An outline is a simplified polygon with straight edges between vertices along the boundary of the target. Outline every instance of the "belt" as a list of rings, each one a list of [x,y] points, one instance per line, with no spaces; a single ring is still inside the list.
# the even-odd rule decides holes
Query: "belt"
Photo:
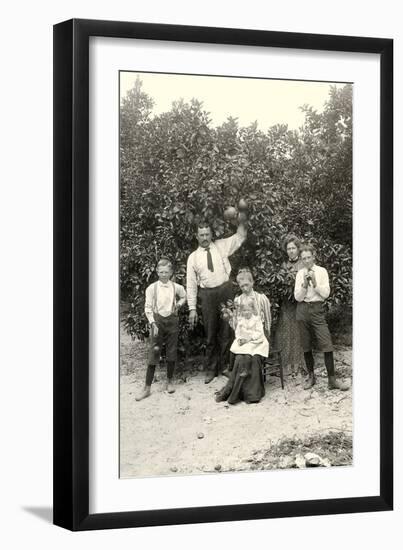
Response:
[[[164,319],[165,320],[169,319],[173,317],[178,317],[177,313],[173,312],[166,316],[164,316],[160,314],[155,312],[154,314],[154,318]]]
[[[224,287],[229,284],[231,284],[233,283],[229,280],[215,287],[199,287],[199,290],[202,291],[213,291],[218,290]]]

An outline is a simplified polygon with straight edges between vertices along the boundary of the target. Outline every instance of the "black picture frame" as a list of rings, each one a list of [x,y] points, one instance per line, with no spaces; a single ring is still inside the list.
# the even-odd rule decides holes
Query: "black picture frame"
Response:
[[[392,510],[393,504],[393,39],[335,36],[249,30],[73,19],[54,26],[54,523],[70,530],[84,530],[255,519]],[[89,41],[92,36],[287,48],[380,54],[381,59],[380,172],[380,400],[380,481],[379,495],[352,498],[248,504],[93,514],[89,513],[89,223]]]

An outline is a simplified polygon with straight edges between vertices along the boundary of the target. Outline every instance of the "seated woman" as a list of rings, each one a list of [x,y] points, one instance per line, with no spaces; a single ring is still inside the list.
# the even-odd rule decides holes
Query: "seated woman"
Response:
[[[259,402],[265,393],[262,369],[264,360],[268,357],[269,349],[268,339],[270,334],[271,317],[270,312],[270,303],[267,297],[253,290],[253,276],[249,269],[243,269],[238,272],[237,281],[242,291],[241,295],[236,297],[234,301],[234,309],[230,322],[235,331],[236,338],[230,350],[235,354],[234,365],[227,383],[216,395],[216,402],[227,400],[229,404],[234,404],[241,400],[250,403]]]

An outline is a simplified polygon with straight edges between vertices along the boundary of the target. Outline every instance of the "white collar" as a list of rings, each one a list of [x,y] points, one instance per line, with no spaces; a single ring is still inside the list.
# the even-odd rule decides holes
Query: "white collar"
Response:
[[[203,247],[200,245],[199,244],[198,250],[200,250],[205,252],[207,251],[207,247]],[[214,244],[214,240],[213,242],[212,240],[208,248],[210,248],[210,249],[215,246]]]
[[[158,282],[160,287],[164,288],[168,288],[170,287],[170,283],[173,284],[171,280],[169,280],[166,284],[161,282],[160,280],[156,281]]]

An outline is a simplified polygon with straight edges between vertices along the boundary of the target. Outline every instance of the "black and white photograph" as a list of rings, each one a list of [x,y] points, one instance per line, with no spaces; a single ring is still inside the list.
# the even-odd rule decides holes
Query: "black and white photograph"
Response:
[[[321,82],[121,71],[120,76],[120,478],[207,474],[353,465],[352,358],[353,281],[352,276],[352,215],[353,211],[352,144],[353,83]]]
[[[2,391],[2,547],[8,550],[39,545],[43,549],[88,549],[89,539],[96,550],[115,548],[195,550],[278,546],[283,550],[310,550],[320,540],[328,550],[397,548],[403,520],[402,476],[397,465],[403,462],[403,407],[399,406],[403,369],[395,367],[403,353],[403,296],[403,220],[402,159],[393,153],[403,147],[402,77],[403,37],[399,3],[388,0],[372,11],[363,0],[326,5],[315,0],[281,2],[149,2],[8,2],[3,10],[3,71],[7,84],[1,87],[3,141],[2,178],[3,292]]]

